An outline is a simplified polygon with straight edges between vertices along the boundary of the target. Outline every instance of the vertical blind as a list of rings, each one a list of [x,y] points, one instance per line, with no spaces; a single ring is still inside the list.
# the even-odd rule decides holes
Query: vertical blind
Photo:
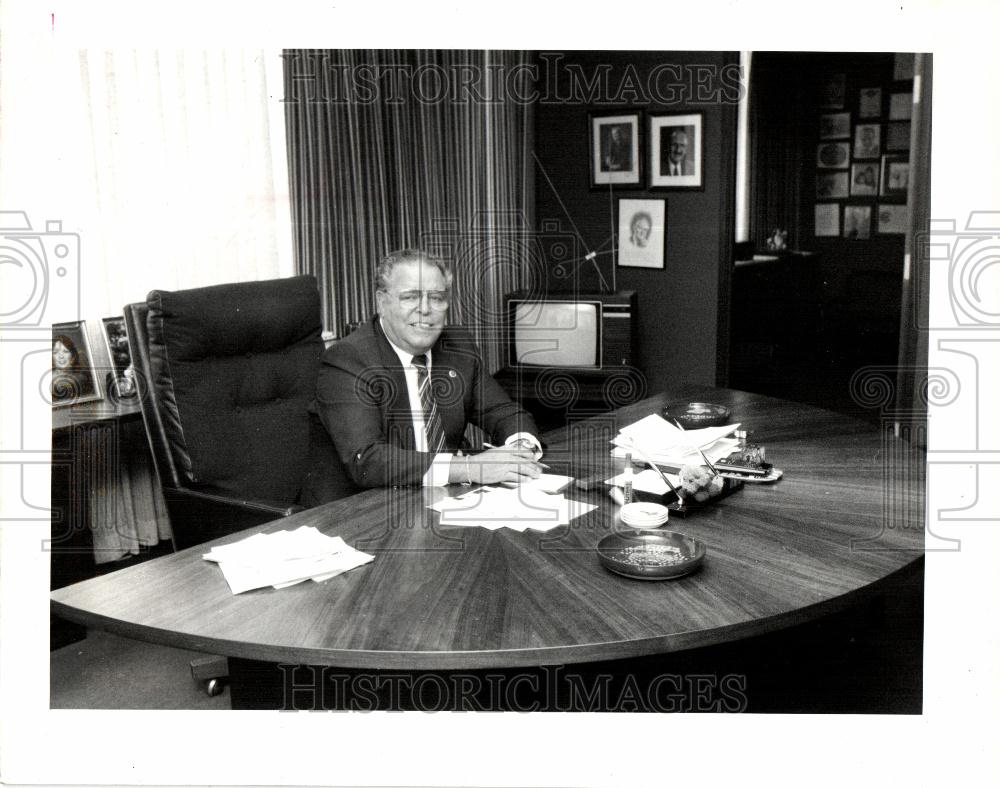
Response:
[[[527,286],[534,190],[530,164],[532,116],[530,102],[521,101],[511,85],[528,60],[525,52],[377,50],[287,50],[284,54],[285,99],[294,251],[298,272],[315,275],[319,280],[326,328],[338,336],[374,312],[374,265],[390,250],[417,246],[452,259],[455,272],[454,296],[449,319],[472,330],[491,372],[501,367],[500,324],[503,294]]]

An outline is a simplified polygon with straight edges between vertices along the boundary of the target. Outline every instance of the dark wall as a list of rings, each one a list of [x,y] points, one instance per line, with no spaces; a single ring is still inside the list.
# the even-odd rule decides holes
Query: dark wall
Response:
[[[739,91],[735,53],[641,52],[565,52],[539,55],[540,84],[544,93],[536,108],[536,228],[545,235],[578,234],[577,247],[567,259],[595,250],[603,277],[610,283],[616,255],[606,253],[616,248],[619,198],[666,198],[666,245],[664,270],[617,268],[617,289],[636,289],[639,301],[639,361],[653,389],[669,381],[717,382],[717,346],[728,345],[725,335],[728,318],[728,276],[727,272],[732,250],[736,102]],[[590,187],[589,112],[640,111],[644,180],[648,166],[648,112],[703,112],[704,188],[700,190],[648,190],[643,187]],[[547,287],[552,290],[597,291],[601,281],[589,262],[561,265],[549,242]]]

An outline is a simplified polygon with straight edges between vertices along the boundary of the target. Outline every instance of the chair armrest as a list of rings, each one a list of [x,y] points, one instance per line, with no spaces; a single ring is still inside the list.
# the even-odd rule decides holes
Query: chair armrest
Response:
[[[286,517],[304,510],[304,507],[297,505],[283,505],[271,502],[235,498],[226,496],[183,488],[171,488],[164,492],[176,498],[187,498],[221,505],[272,516],[273,518]]]

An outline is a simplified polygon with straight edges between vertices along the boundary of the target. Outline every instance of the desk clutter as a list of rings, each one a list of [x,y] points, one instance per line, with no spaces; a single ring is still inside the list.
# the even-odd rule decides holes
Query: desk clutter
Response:
[[[342,538],[326,536],[314,527],[304,526],[292,531],[281,531],[269,534],[259,533],[234,543],[214,547],[202,556],[205,560],[218,563],[233,595],[268,586],[278,589],[288,587],[307,580],[322,582],[373,560],[374,556],[358,551],[346,544]]]
[[[457,496],[438,500],[428,507],[440,513],[440,524],[445,526],[482,527],[491,530],[506,528],[519,532],[530,529],[544,532],[569,523],[573,519],[596,509],[595,505],[566,498],[560,491],[570,483],[570,477],[544,474],[539,479],[512,488],[487,486],[474,489]]]

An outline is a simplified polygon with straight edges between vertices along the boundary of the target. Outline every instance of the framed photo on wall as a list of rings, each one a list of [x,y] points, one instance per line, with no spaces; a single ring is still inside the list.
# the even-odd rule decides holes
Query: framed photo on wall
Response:
[[[619,211],[618,232],[618,266],[660,269],[664,268],[666,228],[666,199],[619,199],[618,204]]]
[[[850,158],[850,143],[846,142],[829,142],[818,145],[817,152],[817,166],[821,168],[847,168]]]
[[[856,163],[852,164],[851,173],[850,192],[851,196],[877,196],[879,185],[879,163],[872,162]]]
[[[649,116],[649,188],[672,189],[700,189],[704,187],[703,171],[704,157],[703,124],[703,113],[683,114],[653,114]]]
[[[887,125],[886,144],[886,151],[890,152],[895,151],[908,151],[910,147],[910,122],[892,122]]]
[[[820,115],[820,120],[819,139],[850,139],[850,113],[844,112]]]
[[[909,181],[909,164],[907,156],[896,154],[887,154],[882,156],[882,168],[880,194],[884,196],[895,196],[906,197]]]
[[[902,234],[906,232],[908,219],[908,209],[906,204],[883,204],[878,206],[878,232],[882,234]]]
[[[589,115],[591,158],[591,188],[607,185],[640,186],[642,182],[641,165],[640,115],[636,113],[618,114],[593,114]]]
[[[882,89],[877,87],[861,89],[859,93],[859,106],[858,115],[860,119],[877,118],[881,117],[882,109]]]
[[[817,237],[835,237],[840,235],[840,207],[839,203],[819,203],[814,206],[814,235]]]
[[[866,239],[870,238],[871,230],[871,206],[862,206],[848,205],[844,207],[844,218],[843,237],[850,239]]]
[[[854,159],[877,159],[881,154],[881,125],[876,123],[858,124],[855,129],[854,146]]]
[[[848,197],[848,171],[826,173],[823,172],[817,173],[816,188],[816,197],[819,199],[831,199],[844,198]]]
[[[62,407],[103,399],[94,366],[94,360],[89,343],[85,321],[68,322],[52,325],[52,357],[50,387],[50,400],[53,407]]]

